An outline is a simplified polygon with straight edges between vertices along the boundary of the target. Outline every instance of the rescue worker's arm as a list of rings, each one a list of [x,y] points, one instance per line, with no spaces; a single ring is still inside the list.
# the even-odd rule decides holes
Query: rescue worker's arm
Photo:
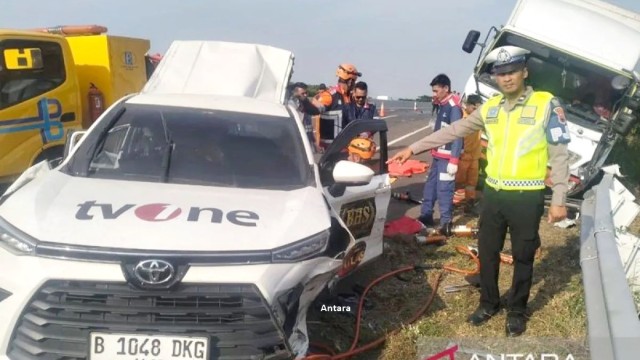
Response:
[[[570,137],[565,118],[564,110],[559,102],[555,99],[553,99],[548,110],[548,117],[546,125],[546,132],[548,147],[549,162],[551,167],[552,196],[551,205],[556,206],[564,207],[566,202],[566,195],[568,191],[569,165],[568,143],[570,142]]]
[[[333,99],[330,92],[328,91],[323,91],[319,93],[313,98],[313,99],[311,103],[318,109],[319,113],[325,112],[326,108],[330,107],[333,101]]]
[[[451,155],[449,161],[452,164],[458,164],[461,154],[463,147],[464,138],[458,138],[452,142]],[[450,118],[452,122],[451,125],[452,125],[462,120],[462,109],[458,106],[452,106],[450,113]]]
[[[394,155],[388,162],[389,163],[396,161],[403,163],[413,155],[438,147],[451,142],[455,140],[466,136],[484,128],[484,124],[481,113],[481,106],[466,118],[452,123],[450,126],[441,129],[416,142]]]
[[[300,99],[300,103],[302,106],[304,113],[311,115],[319,115],[320,113],[320,109],[312,103],[312,102],[309,98],[305,97],[304,97]]]

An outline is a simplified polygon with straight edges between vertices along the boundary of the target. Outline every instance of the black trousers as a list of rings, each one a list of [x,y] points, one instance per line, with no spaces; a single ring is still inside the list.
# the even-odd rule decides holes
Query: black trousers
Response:
[[[500,253],[503,249],[507,230],[509,231],[512,247],[513,264],[514,270],[511,289],[508,296],[507,305],[507,310],[524,312],[529,298],[533,272],[533,266],[536,250],[540,247],[539,226],[544,210],[544,190],[520,191],[497,191],[488,185],[484,187],[483,198],[479,227],[479,242],[478,246],[480,266],[481,292],[480,305],[487,310],[497,310],[500,305],[500,293],[498,285],[500,262]]]

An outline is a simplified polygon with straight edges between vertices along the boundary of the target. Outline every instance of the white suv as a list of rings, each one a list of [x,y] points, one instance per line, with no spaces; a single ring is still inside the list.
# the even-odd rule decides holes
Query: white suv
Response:
[[[284,100],[284,90],[291,74],[292,53],[263,45],[188,41],[173,44],[143,92],[123,98],[107,110],[89,130],[70,135],[64,160],[52,169],[44,162],[25,172],[0,199],[0,318],[0,359],[182,360],[189,359],[288,359],[304,355],[308,347],[306,310],[323,288],[363,263],[382,254],[382,234],[391,192],[387,169],[386,122],[378,120],[351,123],[316,162],[298,114]],[[369,166],[346,161],[345,146],[361,132],[376,132],[380,151]],[[230,86],[218,86],[227,76],[235,80]],[[198,70],[213,62],[216,70]]]

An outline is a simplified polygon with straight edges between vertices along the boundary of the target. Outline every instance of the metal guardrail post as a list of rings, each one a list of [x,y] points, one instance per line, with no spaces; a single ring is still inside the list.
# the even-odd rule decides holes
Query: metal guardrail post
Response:
[[[609,190],[613,182],[613,174],[606,174],[601,182],[587,193],[581,207],[582,222],[581,227],[581,239],[580,262],[582,268],[588,326],[590,354],[592,360],[601,359],[622,360],[639,358],[640,350],[640,321],[637,316],[634,300],[620,258],[616,241]]]

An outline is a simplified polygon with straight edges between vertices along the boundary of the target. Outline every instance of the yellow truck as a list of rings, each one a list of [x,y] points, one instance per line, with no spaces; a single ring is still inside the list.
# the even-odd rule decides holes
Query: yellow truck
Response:
[[[107,107],[126,94],[140,91],[150,75],[149,40],[108,35],[106,27],[91,25],[24,30],[0,29],[0,186],[11,182],[30,166],[43,160],[52,160],[62,156],[67,135],[73,129],[87,129]]]

